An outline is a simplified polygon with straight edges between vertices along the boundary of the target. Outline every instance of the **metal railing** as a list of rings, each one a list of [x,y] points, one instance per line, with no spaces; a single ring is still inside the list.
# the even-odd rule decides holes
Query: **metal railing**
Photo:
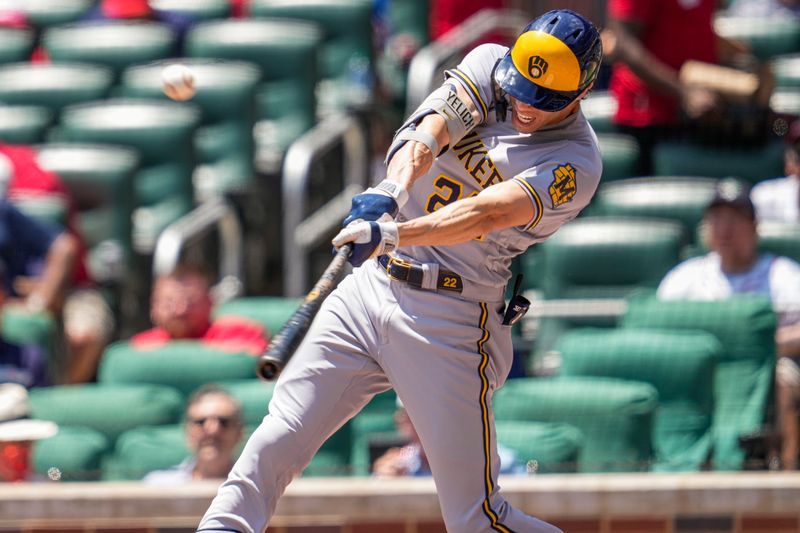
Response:
[[[207,236],[214,227],[218,230],[220,243],[219,264],[219,272],[220,280],[213,289],[215,299],[218,303],[237,296],[243,292],[242,258],[243,250],[241,225],[233,205],[221,198],[216,198],[201,204],[192,211],[169,225],[158,237],[153,257],[153,277],[168,274],[173,271],[180,261],[182,251],[188,246]]]
[[[327,118],[292,144],[287,151],[284,162],[282,178],[282,195],[283,215],[282,219],[284,294],[290,297],[302,296],[307,288],[309,268],[309,251],[323,242],[347,214],[352,196],[364,190],[368,183],[368,145],[365,130],[354,115],[340,115]],[[309,195],[310,176],[313,164],[340,142],[344,150],[343,170],[344,186],[342,191],[312,213],[306,213]]]
[[[438,39],[420,50],[414,57],[409,65],[406,114],[412,113],[427,96],[442,81],[436,77],[445,65],[454,60],[458,60],[469,47],[486,35],[498,32],[507,32],[514,38],[529,20],[528,16],[519,11],[486,9],[476,13]]]

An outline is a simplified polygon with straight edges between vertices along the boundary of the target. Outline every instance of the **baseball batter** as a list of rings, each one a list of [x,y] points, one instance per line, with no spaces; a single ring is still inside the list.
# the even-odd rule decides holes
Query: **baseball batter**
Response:
[[[502,532],[556,532],[561,530],[511,507],[499,493],[496,481],[499,467],[492,409],[492,393],[504,383],[512,361],[510,326],[514,312],[504,312],[504,289],[509,279],[512,258],[545,239],[580,212],[592,198],[601,176],[601,162],[596,137],[580,111],[579,100],[591,89],[603,54],[597,29],[578,13],[562,10],[548,12],[527,25],[511,49],[490,43],[473,49],[399,129],[387,155],[387,180],[355,197],[341,232],[333,240],[334,247],[354,242],[350,261],[356,268],[326,300],[301,346],[279,379],[266,418],[252,436],[197,530],[260,533],[266,526],[286,485],[306,467],[322,443],[378,393],[393,387],[407,409],[429,459],[446,527],[451,533]]]

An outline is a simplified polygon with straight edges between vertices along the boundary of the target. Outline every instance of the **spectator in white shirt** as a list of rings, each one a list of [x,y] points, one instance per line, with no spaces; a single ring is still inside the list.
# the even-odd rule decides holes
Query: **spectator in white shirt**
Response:
[[[784,155],[784,177],[765,180],[755,185],[751,193],[751,198],[754,203],[757,217],[760,222],[767,221],[800,223],[800,122],[795,122],[787,136],[787,143]]]
[[[708,254],[687,260],[671,270],[662,281],[658,289],[658,298],[674,300],[723,300],[735,294],[760,294],[769,297],[779,317],[776,339],[778,360],[776,378],[778,417],[783,440],[781,452],[781,462],[784,469],[796,470],[800,448],[800,429],[798,425],[798,402],[800,398],[800,286],[800,264],[790,259],[766,253],[758,253],[755,209],[747,190],[738,183],[727,181],[721,183],[714,198],[706,209],[703,221],[703,233],[710,250]]]

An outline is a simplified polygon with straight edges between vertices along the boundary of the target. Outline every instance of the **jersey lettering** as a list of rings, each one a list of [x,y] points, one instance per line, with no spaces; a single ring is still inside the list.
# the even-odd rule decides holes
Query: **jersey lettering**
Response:
[[[426,205],[426,212],[431,213],[443,206],[447,205],[461,198],[463,191],[463,187],[461,183],[444,175],[439,175],[434,181],[433,185],[437,192],[432,193],[428,198]]]
[[[466,171],[474,178],[476,183],[483,189],[505,180],[488,154],[488,150],[476,132],[471,132],[458,143],[453,146],[452,149],[457,158],[461,161]]]

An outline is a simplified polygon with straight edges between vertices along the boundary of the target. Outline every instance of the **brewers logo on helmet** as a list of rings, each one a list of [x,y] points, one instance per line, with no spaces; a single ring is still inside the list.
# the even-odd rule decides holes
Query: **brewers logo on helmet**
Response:
[[[497,84],[503,92],[524,103],[544,111],[559,111],[574,101],[595,79],[602,59],[602,46],[598,30],[592,23],[577,13],[567,10],[555,10],[546,13],[534,20],[525,27],[513,46],[497,65],[494,76]]]

